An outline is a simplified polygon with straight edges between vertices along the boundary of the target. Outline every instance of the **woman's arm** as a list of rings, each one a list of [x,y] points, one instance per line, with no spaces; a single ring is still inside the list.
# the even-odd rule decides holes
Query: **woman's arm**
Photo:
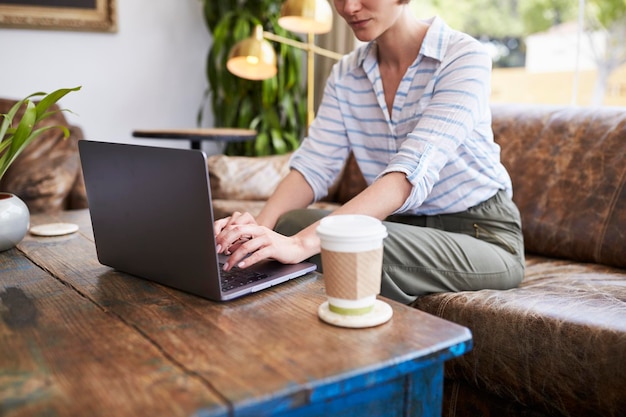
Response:
[[[234,250],[225,266],[226,270],[236,265],[240,267],[247,267],[269,257],[285,263],[296,263],[304,260],[320,252],[320,241],[316,234],[317,222],[291,237],[283,236],[275,232],[268,227],[252,224],[234,225],[225,229],[218,239],[221,247],[228,248],[235,243],[248,239]],[[393,172],[382,177],[332,214],[365,214],[382,220],[400,207],[406,199],[410,192],[412,187],[403,173]],[[289,194],[297,189],[292,186],[299,183],[299,179],[292,178],[276,191],[276,200],[264,212],[268,213],[268,221],[279,211],[278,207],[284,207],[296,205],[288,200],[301,201],[297,194]]]
[[[359,214],[368,215],[382,220],[397,210],[405,201],[411,192],[412,186],[404,173],[396,172],[392,172],[380,178],[352,199],[332,213],[331,215],[350,214]],[[315,231],[320,222],[316,222],[295,235],[294,238],[301,249],[302,253],[301,261],[320,252],[320,242]]]
[[[383,220],[401,207],[410,194],[412,189],[412,184],[406,179],[406,174],[399,172],[392,172],[383,176],[376,181],[344,205],[332,213],[335,214],[365,214]]]

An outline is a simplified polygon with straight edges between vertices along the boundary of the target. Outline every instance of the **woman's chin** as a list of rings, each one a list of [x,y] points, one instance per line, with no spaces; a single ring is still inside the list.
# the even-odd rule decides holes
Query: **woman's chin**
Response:
[[[360,32],[354,31],[354,34],[357,39],[361,42],[365,42],[366,43],[376,39],[377,38],[370,33],[364,32]]]

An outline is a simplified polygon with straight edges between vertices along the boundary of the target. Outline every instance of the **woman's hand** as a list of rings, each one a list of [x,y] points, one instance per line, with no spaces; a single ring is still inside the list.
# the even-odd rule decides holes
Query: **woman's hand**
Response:
[[[229,244],[225,244],[221,241],[224,239],[219,237],[225,229],[229,229],[236,225],[257,225],[255,218],[249,213],[234,212],[231,216],[214,221],[214,235],[216,239],[217,245],[216,249],[218,253],[223,253],[228,255],[240,245],[248,237],[242,237],[241,240]]]
[[[222,231],[224,229],[232,225],[241,224],[257,224],[255,219],[249,212],[242,213],[235,211],[231,216],[224,218],[218,220],[214,222],[214,235],[217,237]]]
[[[230,256],[224,266],[224,270],[229,270],[233,267],[245,268],[265,259],[274,259],[284,263],[296,263],[304,260],[307,256],[298,237],[289,237],[281,235],[266,227],[257,225],[254,221],[242,216],[238,216],[239,221],[232,218],[220,220],[221,224],[215,227],[219,232],[216,236],[218,253],[223,253]]]

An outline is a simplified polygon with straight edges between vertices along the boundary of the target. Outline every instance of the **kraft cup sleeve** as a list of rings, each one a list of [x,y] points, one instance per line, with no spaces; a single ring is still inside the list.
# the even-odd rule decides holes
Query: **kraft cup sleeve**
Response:
[[[381,285],[381,270],[383,251],[382,247],[377,249],[361,252],[338,252],[322,249],[321,252],[326,293],[330,297],[351,300],[357,300],[366,297],[379,294]]]

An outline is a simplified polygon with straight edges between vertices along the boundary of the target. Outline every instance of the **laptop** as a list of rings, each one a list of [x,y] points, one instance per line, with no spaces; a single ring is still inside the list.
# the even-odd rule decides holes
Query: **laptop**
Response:
[[[269,260],[244,269],[235,269],[226,274],[220,266],[226,258],[224,254],[217,254],[213,228],[213,214],[206,154],[198,150],[178,149],[80,140],[79,148],[98,260],[102,264],[137,277],[152,281],[215,301],[229,300],[270,287],[316,270],[315,264],[307,262],[291,265]]]

